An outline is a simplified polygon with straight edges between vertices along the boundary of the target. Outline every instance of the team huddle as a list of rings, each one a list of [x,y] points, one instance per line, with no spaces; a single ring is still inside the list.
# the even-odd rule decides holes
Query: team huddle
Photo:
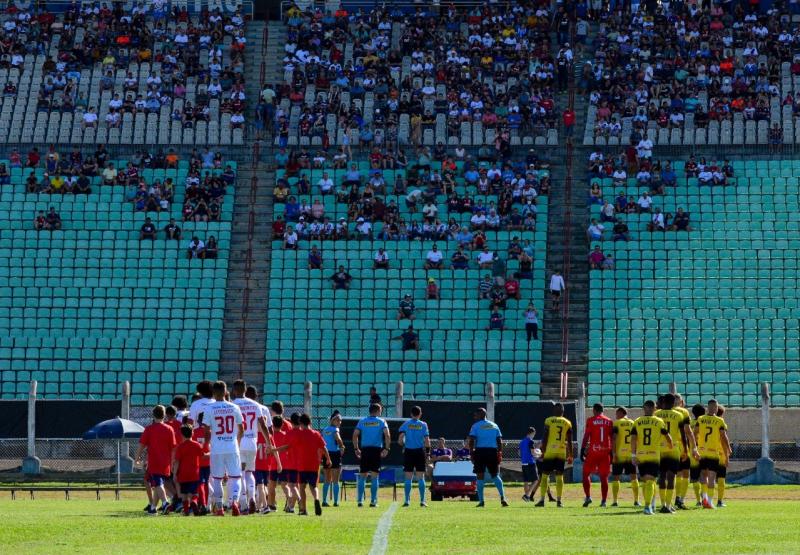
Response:
[[[604,415],[604,408],[600,403],[593,406],[593,416],[586,420],[585,432],[580,444],[580,458],[583,462],[584,508],[591,504],[591,475],[598,475],[601,483],[601,506],[606,507],[610,476],[612,481],[612,506],[617,506],[621,475],[629,475],[635,506],[641,506],[639,493],[641,481],[643,491],[644,513],[650,515],[656,511],[655,490],[658,485],[661,513],[671,513],[678,509],[688,509],[685,500],[689,484],[693,484],[697,505],[709,509],[714,509],[713,495],[717,493],[717,506],[724,506],[725,481],[731,449],[727,434],[727,426],[723,418],[724,408],[713,399],[705,406],[697,404],[687,411],[680,395],[668,393],[658,397],[657,403],[649,400],[643,404],[643,415],[635,420],[628,418],[626,407],[617,407],[615,421]],[[556,474],[556,501],[560,507],[565,464],[572,461],[572,424],[563,415],[563,406],[556,404],[553,416],[546,419],[544,437],[539,455],[542,478],[538,481],[532,455],[523,452],[523,473],[527,473],[524,499],[529,500],[532,492],[539,488],[542,496],[536,506],[544,506],[549,476]],[[532,435],[521,444],[521,451],[533,450]]]

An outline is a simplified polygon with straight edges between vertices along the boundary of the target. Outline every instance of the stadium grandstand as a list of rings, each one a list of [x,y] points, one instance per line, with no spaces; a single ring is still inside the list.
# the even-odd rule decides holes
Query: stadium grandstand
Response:
[[[174,394],[190,394],[199,379],[245,379],[270,399],[301,407],[305,382],[313,382],[315,410],[362,413],[373,386],[393,417],[395,384],[402,380],[407,398],[480,401],[491,381],[500,400],[573,399],[584,382],[591,400],[635,405],[674,383],[686,396],[713,395],[730,406],[758,406],[761,381],[772,384],[774,406],[800,406],[799,318],[797,290],[800,75],[800,15],[794,2],[526,2],[282,2],[267,19],[250,3],[11,3],[0,13],[0,340],[1,399],[22,399],[35,379],[44,398],[117,399],[122,381],[132,382],[134,406],[170,401]]]

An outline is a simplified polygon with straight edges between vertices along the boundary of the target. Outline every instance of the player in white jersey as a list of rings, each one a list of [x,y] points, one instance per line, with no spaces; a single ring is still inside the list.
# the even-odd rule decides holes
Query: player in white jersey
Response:
[[[237,517],[240,513],[238,502],[241,485],[241,472],[240,443],[244,434],[243,418],[240,408],[235,404],[225,400],[226,392],[226,384],[220,380],[212,385],[214,402],[205,408],[202,424],[210,428],[210,465],[215,505],[214,516],[224,516],[224,511],[222,505],[222,478],[227,475],[228,483],[228,498],[232,515]]]
[[[255,501],[256,483],[255,477],[258,436],[259,430],[266,439],[267,444],[266,449],[271,449],[267,419],[269,409],[254,400],[256,391],[254,387],[248,388],[244,380],[238,380],[233,383],[232,390],[233,403],[239,407],[242,413],[244,428],[244,432],[240,446],[240,452],[244,482],[241,494],[241,508],[247,507],[248,514],[254,514],[257,510]],[[253,395],[245,395],[249,389]]]
[[[212,387],[212,383],[208,380],[203,380],[197,384],[196,389],[197,393],[200,397],[197,399],[193,400],[189,409],[189,417],[192,421],[194,429],[200,426],[202,419],[201,415],[203,414],[207,406],[214,402]],[[204,420],[207,424],[207,419]]]
[[[187,400],[185,396],[181,395],[177,395],[172,399],[171,405],[175,407],[176,411],[176,419],[185,425],[185,419],[189,418],[189,413]]]

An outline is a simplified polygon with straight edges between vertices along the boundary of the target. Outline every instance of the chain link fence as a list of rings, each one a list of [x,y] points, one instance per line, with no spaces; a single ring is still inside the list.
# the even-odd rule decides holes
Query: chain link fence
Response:
[[[36,455],[41,461],[41,472],[46,475],[67,474],[86,474],[87,479],[98,479],[111,477],[115,470],[117,454],[117,442],[109,440],[49,439],[35,441]],[[12,474],[22,472],[22,462],[27,454],[27,440],[0,440],[0,481],[4,472]],[[124,454],[125,441],[122,445]]]

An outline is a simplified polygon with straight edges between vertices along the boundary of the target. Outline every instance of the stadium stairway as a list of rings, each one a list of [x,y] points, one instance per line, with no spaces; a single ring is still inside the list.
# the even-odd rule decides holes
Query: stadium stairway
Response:
[[[242,377],[260,389],[263,385],[264,350],[263,339],[266,332],[266,309],[270,259],[270,222],[272,218],[272,198],[270,192],[274,179],[274,173],[264,170],[261,165],[254,167],[249,159],[240,167],[239,178],[242,194],[235,199],[227,291],[219,376],[228,382]],[[247,93],[250,107],[255,106],[261,89],[261,46],[265,22],[253,21],[248,25],[247,37],[249,48],[244,56],[247,69]],[[256,142],[252,131],[247,141],[249,152],[253,152]],[[251,120],[255,115],[251,112],[248,116]]]

